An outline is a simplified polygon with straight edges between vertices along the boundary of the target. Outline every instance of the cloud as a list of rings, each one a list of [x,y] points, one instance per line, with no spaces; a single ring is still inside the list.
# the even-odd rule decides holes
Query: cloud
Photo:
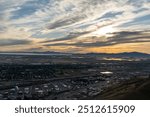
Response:
[[[54,29],[59,28],[65,26],[65,27],[69,25],[73,24],[84,19],[85,18],[87,17],[82,15],[81,16],[77,15],[78,16],[73,16],[66,18],[64,18],[54,22],[54,23],[49,24],[47,27],[49,29]]]
[[[114,36],[108,37],[107,36],[104,42],[103,38],[105,37],[87,37],[87,38],[86,40],[85,38],[83,42],[82,40],[84,39],[81,39],[81,41],[78,41],[80,42],[68,43],[67,42],[52,44],[45,44],[45,46],[69,46],[84,47],[101,47],[114,45],[128,43],[135,43],[150,42],[150,32],[137,31],[133,32],[127,31],[124,31],[120,32],[116,32],[111,34]],[[93,40],[97,40],[95,41],[89,41],[89,39]]]
[[[0,33],[4,33],[7,29],[7,28],[1,25],[0,26]]]
[[[29,52],[39,52],[43,51],[43,47],[36,47],[34,48],[24,49],[24,51]]]
[[[32,43],[33,42],[25,39],[19,39],[21,40],[15,39],[4,39],[2,40],[1,38],[0,42],[0,46],[7,46],[20,45],[27,45]]]
[[[41,40],[40,45],[36,45],[38,49],[42,44],[52,46],[65,46],[88,47],[95,46],[95,47],[111,45],[123,43],[132,43],[149,42],[149,35],[143,32],[150,29],[149,24],[150,23],[148,19],[150,18],[149,14],[150,10],[149,6],[150,6],[149,0],[0,0],[0,40],[2,40],[6,43],[5,41],[10,38],[14,40],[16,39],[24,41],[24,39],[31,39],[34,41]],[[102,34],[96,37],[93,36],[92,32],[99,30],[103,27],[112,25],[118,32],[111,34],[114,36],[105,38],[105,41],[101,41],[103,40]],[[12,43],[12,40],[8,40],[7,44]],[[26,48],[28,48],[28,44],[26,44]]]
[[[65,41],[74,39],[89,33],[92,31],[84,31],[86,32],[82,31],[84,32],[71,32],[67,35],[61,38],[48,40],[49,41],[42,41],[41,43],[54,42]]]

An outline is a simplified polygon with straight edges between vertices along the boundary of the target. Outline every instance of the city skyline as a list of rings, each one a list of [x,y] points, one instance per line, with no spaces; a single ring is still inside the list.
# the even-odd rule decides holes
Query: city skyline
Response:
[[[0,51],[28,51],[30,52],[35,51],[39,52],[46,51],[54,51],[63,52],[82,53],[94,52],[109,53],[132,52],[134,51],[146,53],[150,53],[150,14],[150,0],[85,0],[26,0],[1,0],[0,3]]]

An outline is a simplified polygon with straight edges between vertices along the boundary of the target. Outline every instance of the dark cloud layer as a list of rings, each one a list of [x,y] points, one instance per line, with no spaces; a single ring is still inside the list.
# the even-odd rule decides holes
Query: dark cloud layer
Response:
[[[26,51],[29,52],[27,51],[32,52],[39,52],[44,49],[42,48],[44,47],[39,47],[35,48],[26,49],[23,51]]]
[[[5,46],[18,45],[24,45],[31,44],[33,42],[28,40],[23,39],[19,40],[20,39],[2,39],[4,40],[0,40],[0,46]]]
[[[84,32],[72,32],[70,33],[66,36],[61,38],[49,40],[47,41],[43,41],[42,43],[54,42],[63,41],[71,40],[72,39],[77,38],[83,35],[90,33],[92,31],[86,31]]]
[[[72,44],[65,43],[49,44],[44,45],[47,46],[69,46],[84,47],[100,47],[114,45],[126,43],[137,43],[146,42],[150,42],[150,33],[144,33],[143,31],[139,31],[131,32],[124,31],[122,32],[117,32],[113,33],[113,36],[112,37],[108,37],[106,41],[101,41],[101,37],[92,37],[88,37],[89,39],[92,38],[94,41],[94,38],[97,38],[95,39],[99,38],[100,41],[92,42],[87,42],[89,43],[84,42],[80,41],[82,42],[70,43]]]

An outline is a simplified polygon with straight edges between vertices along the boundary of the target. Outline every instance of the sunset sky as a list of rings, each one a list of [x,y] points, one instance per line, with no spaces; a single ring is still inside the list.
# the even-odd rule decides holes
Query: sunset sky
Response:
[[[31,52],[36,51],[36,52],[47,51],[72,52],[76,53],[99,52],[113,53],[124,52],[131,52],[135,51],[139,52],[150,53],[150,0],[0,0],[0,51],[27,51]]]

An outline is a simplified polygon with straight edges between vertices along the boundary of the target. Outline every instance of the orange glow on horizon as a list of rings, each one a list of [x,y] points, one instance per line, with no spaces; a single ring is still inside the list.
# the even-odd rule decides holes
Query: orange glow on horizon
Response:
[[[141,44],[136,43],[132,43],[130,44],[120,44],[111,46],[99,47],[94,47],[88,48],[85,50],[86,52],[101,53],[114,53],[129,52],[133,52],[138,51],[136,52],[150,53],[150,48],[149,47],[150,43],[139,43]]]

